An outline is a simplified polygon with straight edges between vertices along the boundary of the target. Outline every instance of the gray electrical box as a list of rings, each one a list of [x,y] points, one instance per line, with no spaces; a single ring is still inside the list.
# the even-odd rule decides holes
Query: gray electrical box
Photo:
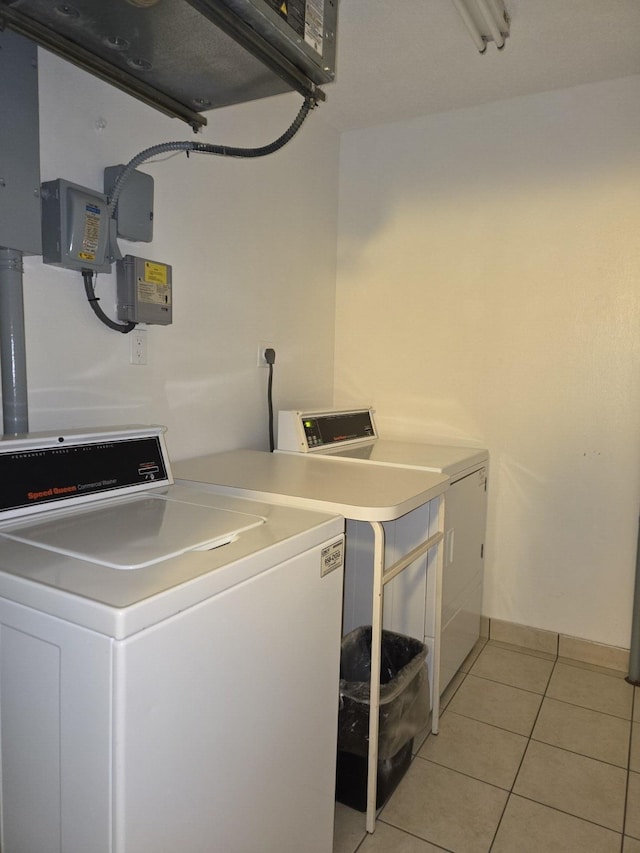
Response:
[[[170,265],[130,255],[126,255],[123,259],[117,261],[117,294],[118,298],[117,315],[120,320],[137,323],[168,325],[172,323],[172,269]]]
[[[132,241],[151,242],[153,238],[153,217],[154,181],[152,176],[134,169],[128,176],[122,188],[118,201],[116,212],[117,236]],[[117,180],[124,169],[124,165],[105,167],[104,174],[104,192],[110,198]]]
[[[89,270],[93,272],[110,272],[111,266],[107,257],[109,242],[109,214],[107,200],[105,195],[62,179],[42,183],[42,244],[43,262],[73,270]]]
[[[17,34],[3,29],[0,33],[0,150],[0,246],[31,254],[41,254],[40,173],[37,56],[35,43]]]

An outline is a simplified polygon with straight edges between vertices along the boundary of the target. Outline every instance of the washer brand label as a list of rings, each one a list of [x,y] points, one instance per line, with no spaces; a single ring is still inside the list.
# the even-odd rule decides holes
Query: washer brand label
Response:
[[[321,576],[324,576],[336,569],[341,568],[344,562],[344,541],[341,539],[322,549],[321,554]]]
[[[55,487],[40,491],[31,491],[27,492],[27,497],[29,501],[38,501],[49,497],[62,496],[74,493],[78,491],[78,486],[74,485],[69,486]]]

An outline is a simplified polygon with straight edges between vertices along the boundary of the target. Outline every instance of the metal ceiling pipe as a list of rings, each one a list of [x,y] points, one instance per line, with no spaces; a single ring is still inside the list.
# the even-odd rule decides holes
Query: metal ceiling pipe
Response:
[[[23,275],[22,252],[12,249],[0,248],[0,354],[3,420],[4,434],[15,435],[28,432],[28,412],[25,333],[23,293]]]
[[[629,672],[626,680],[630,683],[640,687],[640,524],[639,522],[638,545],[636,559],[636,571],[632,625],[629,666]]]

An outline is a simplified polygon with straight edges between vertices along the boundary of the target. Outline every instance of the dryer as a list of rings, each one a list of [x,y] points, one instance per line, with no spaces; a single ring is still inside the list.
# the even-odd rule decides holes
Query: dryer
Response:
[[[161,428],[143,427],[32,435],[0,440],[0,663],[1,849],[7,853],[156,853],[161,850],[238,853],[263,850],[328,852],[332,851],[343,561],[343,518],[328,514],[249,501],[174,484]]]
[[[450,476],[445,508],[445,537],[441,620],[440,689],[444,690],[479,638],[482,601],[489,457],[487,449],[392,440],[379,437],[372,408],[364,407],[342,410],[280,411],[278,421],[278,451],[309,454],[315,458],[341,459],[361,463],[437,472]],[[432,594],[425,583],[423,575],[408,572],[396,583],[385,601],[385,627],[414,636],[429,633],[430,610],[428,600]],[[345,587],[345,628],[356,627],[361,618],[361,601],[366,598],[366,587],[351,580],[352,569],[349,564]],[[365,554],[366,542],[359,548]],[[356,544],[350,539],[351,552]]]

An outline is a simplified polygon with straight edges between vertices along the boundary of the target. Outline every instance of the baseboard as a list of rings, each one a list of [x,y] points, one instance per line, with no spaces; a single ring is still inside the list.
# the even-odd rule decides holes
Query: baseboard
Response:
[[[625,672],[629,671],[629,650],[569,636],[560,634],[558,656]]]
[[[558,655],[558,633],[535,628],[491,618],[489,629],[489,639],[555,655]]]
[[[489,639],[578,661],[621,671],[628,671],[629,661],[629,650],[579,638],[496,619],[489,619]]]

